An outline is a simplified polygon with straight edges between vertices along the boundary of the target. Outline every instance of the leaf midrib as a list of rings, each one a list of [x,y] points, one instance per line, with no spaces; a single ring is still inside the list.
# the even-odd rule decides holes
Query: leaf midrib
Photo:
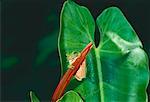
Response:
[[[100,59],[99,48],[98,48],[93,49],[95,50],[96,59],[97,67],[98,75],[99,83],[100,97],[101,102],[104,102],[104,97],[103,84],[103,78],[101,66]]]

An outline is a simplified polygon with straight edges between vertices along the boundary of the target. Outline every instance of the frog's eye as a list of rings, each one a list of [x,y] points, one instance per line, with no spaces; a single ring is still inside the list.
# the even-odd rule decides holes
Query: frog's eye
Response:
[[[73,54],[76,55],[79,53],[75,51],[74,50]]]

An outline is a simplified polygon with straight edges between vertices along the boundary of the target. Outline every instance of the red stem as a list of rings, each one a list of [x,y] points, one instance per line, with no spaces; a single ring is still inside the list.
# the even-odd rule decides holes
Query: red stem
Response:
[[[71,66],[72,67],[73,65],[73,68],[68,68],[67,72],[64,74],[59,83],[57,87],[54,92],[53,97],[52,95],[52,100],[50,101],[55,102],[63,95],[63,94],[66,88],[70,82],[71,79],[75,74],[78,70],[83,61],[84,61],[87,54],[90,50],[92,47],[92,43],[89,43],[81,53],[81,54],[75,61]]]

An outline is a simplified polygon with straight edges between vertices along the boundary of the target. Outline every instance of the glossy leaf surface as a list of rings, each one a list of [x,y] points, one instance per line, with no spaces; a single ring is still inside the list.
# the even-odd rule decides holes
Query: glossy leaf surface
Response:
[[[102,12],[96,21],[101,35],[100,43],[98,47],[94,47],[88,55],[86,59],[86,64],[87,70],[86,77],[83,81],[78,81],[74,78],[71,82],[67,89],[68,90],[72,89],[80,95],[82,99],[88,102],[123,102],[121,101],[128,102],[146,102],[147,100],[146,88],[148,83],[149,78],[148,69],[148,60],[147,56],[143,50],[141,42],[138,37],[136,33],[126,19],[122,13],[118,8],[114,7],[110,7]],[[59,40],[59,48],[61,59],[62,68],[63,74],[67,69],[69,64],[66,55],[67,55],[73,52],[80,52],[90,41],[94,43],[94,35],[95,25],[94,20],[91,15],[88,9],[82,6],[77,5],[77,4],[70,0],[65,2],[61,14],[61,24]]]
[[[76,92],[72,91],[69,91],[65,93],[63,97],[62,95],[62,97],[59,101],[58,99],[58,102],[71,102],[69,101],[74,102],[83,102],[83,100],[81,98]]]

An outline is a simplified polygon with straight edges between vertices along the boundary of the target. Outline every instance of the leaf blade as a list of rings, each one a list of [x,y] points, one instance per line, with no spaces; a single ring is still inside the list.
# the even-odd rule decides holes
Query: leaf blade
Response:
[[[83,7],[78,5],[72,1],[66,1],[63,6],[63,8],[61,12],[61,20],[60,24],[61,28],[60,29],[59,39],[58,43],[59,43],[58,49],[59,47],[59,52],[62,58],[61,57],[62,63],[62,65],[66,65],[61,67],[65,68],[64,69],[64,73],[67,69],[66,62],[68,60],[65,58],[67,53],[68,54],[69,54],[75,51],[78,52],[80,52],[85,46],[86,45],[90,42],[94,42],[94,34],[95,24],[93,19],[90,13],[87,9],[88,8]],[[63,49],[65,49],[65,53],[64,51]],[[84,18],[87,17],[87,19]],[[81,10],[82,12],[79,11]],[[88,21],[89,19],[89,23]]]
[[[141,42],[133,29],[119,9],[115,7],[111,7],[107,9],[98,17],[97,22],[99,29],[100,31],[101,29],[102,35],[101,42],[98,48],[100,57],[101,69],[103,76],[103,81],[101,85],[103,86],[103,96],[108,96],[106,97],[108,98],[104,97],[104,98],[102,102],[107,101],[123,101],[121,100],[128,102],[145,102],[147,99],[147,94],[145,93],[148,79],[148,63],[147,56],[143,50],[141,49],[142,45]],[[111,53],[108,51],[112,51]]]
[[[69,101],[74,102],[83,102],[82,98],[77,94],[79,93],[75,93],[77,92],[71,90],[71,91],[66,92],[58,101],[59,102],[71,102]]]

